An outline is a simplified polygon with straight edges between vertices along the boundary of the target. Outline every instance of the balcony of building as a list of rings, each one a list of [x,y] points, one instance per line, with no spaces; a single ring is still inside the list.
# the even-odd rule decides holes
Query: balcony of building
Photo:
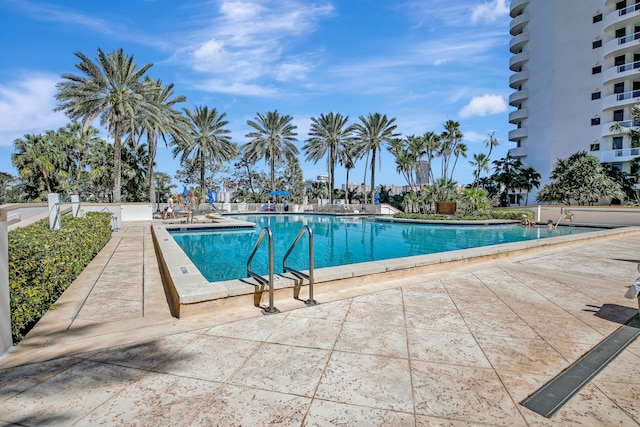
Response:
[[[509,97],[509,105],[516,107],[517,107],[523,103],[529,97],[527,89],[517,90],[519,91],[512,93]]]
[[[514,0],[511,2],[510,9],[510,15],[513,19],[514,18],[518,16],[525,10],[528,5],[530,0]]]
[[[528,31],[524,31],[517,35],[512,37],[510,41],[510,52],[515,54],[519,52],[529,41],[529,35]]]
[[[604,31],[611,31],[614,27],[617,28],[631,24],[635,21],[637,21],[640,16],[640,3],[636,3],[621,9],[615,10],[605,16],[603,20]]]
[[[509,149],[508,152],[511,157],[519,158],[526,157],[528,152],[527,147],[523,146],[519,146],[521,147],[517,147]]]
[[[615,38],[605,43],[603,47],[603,53],[605,58],[613,56],[618,56],[628,51],[632,51],[640,45],[640,32],[637,32],[623,37]]]
[[[529,74],[528,70],[522,70],[524,71],[517,72],[509,77],[509,86],[514,89],[517,89],[525,83],[529,78]]]
[[[630,161],[640,157],[640,148],[622,148],[624,149],[619,149],[599,151],[597,155],[601,163],[616,163]]]
[[[527,137],[528,137],[528,129],[526,128],[516,128],[518,129],[510,130],[508,136],[510,141],[519,141]]]
[[[529,21],[529,15],[526,11],[521,14],[515,17],[511,20],[510,27],[510,34],[514,36],[519,34],[525,28]]]
[[[611,95],[604,97],[602,104],[602,109],[605,110],[617,108],[623,108],[623,107],[636,104],[640,102],[640,90],[634,90],[621,93],[615,93]]]
[[[635,130],[640,126],[640,120],[632,121],[634,120],[627,120],[623,121],[613,121],[601,124],[601,137],[607,137],[615,135],[619,135],[623,133],[622,131],[615,130],[615,127],[612,131],[612,127],[616,124],[623,128],[631,128]]]
[[[523,108],[509,112],[509,123],[516,124],[528,118],[528,109],[526,108]]]
[[[640,71],[640,61],[639,61],[629,63],[615,66],[606,69],[603,73],[603,84],[613,83],[623,81],[628,78],[637,75]]]
[[[510,60],[509,65],[511,70],[517,72],[523,67],[523,65],[527,63],[529,59],[529,52],[527,51],[523,51],[511,57]]]

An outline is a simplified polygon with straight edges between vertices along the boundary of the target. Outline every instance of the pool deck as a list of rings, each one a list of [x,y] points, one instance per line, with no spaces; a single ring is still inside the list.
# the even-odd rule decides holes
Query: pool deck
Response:
[[[282,313],[265,316],[251,304],[178,319],[170,315],[152,242],[151,222],[127,222],[19,346],[0,361],[0,425],[210,425],[231,426],[260,425],[457,426],[486,425],[519,426],[640,425],[640,341],[633,342],[549,420],[525,408],[519,403],[638,313],[636,300],[625,299],[623,293],[639,274],[635,267],[640,260],[640,227],[603,232],[596,239],[577,235],[560,244],[526,248],[452,264],[442,263],[431,271],[407,271],[394,277],[372,276],[343,288],[317,288],[315,297],[321,304],[310,308],[291,298],[275,301]]]

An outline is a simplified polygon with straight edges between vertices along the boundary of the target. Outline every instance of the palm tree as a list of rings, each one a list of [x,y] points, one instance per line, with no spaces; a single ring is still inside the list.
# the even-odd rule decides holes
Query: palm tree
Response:
[[[435,179],[432,168],[432,161],[436,154],[440,151],[441,141],[441,136],[432,131],[428,131],[422,136],[425,152],[427,159],[428,168],[429,172],[430,184],[435,184]]]
[[[321,114],[319,118],[311,117],[311,127],[309,133],[310,137],[303,149],[306,155],[306,160],[313,160],[315,164],[326,155],[327,157],[327,169],[329,173],[329,203],[333,204],[333,191],[335,187],[335,181],[334,176],[335,164],[339,159],[341,152],[350,139],[355,128],[354,125],[347,126],[348,116],[344,117],[340,113],[335,114],[331,112],[326,115]]]
[[[62,74],[63,81],[56,85],[58,92],[55,96],[60,103],[56,110],[63,111],[73,120],[81,120],[85,126],[89,126],[99,115],[101,124],[106,125],[108,133],[114,137],[114,164],[113,201],[117,203],[121,201],[121,157],[122,137],[126,122],[134,121],[140,115],[153,116],[159,114],[159,107],[150,100],[157,90],[156,85],[145,85],[141,80],[152,64],[147,64],[138,69],[131,56],[126,56],[121,48],[106,55],[98,48],[98,55],[95,63],[79,51],[74,54],[81,60],[76,66],[84,75]]]
[[[452,180],[453,170],[452,170],[450,175],[448,172],[451,156],[456,154],[456,160],[459,152],[458,146],[463,137],[462,133],[459,129],[461,123],[451,120],[447,120],[443,125],[445,130],[442,132],[440,137],[441,141],[440,148],[438,153],[442,158],[442,178],[448,180]]]
[[[521,174],[523,178],[524,184],[523,189],[527,191],[526,196],[525,205],[528,205],[528,197],[530,192],[534,187],[539,189],[541,176],[533,167],[529,167],[522,169]]]
[[[469,161],[469,164],[475,168],[474,173],[473,171],[475,187],[478,188],[480,181],[480,175],[482,171],[486,172],[490,172],[489,163],[489,157],[483,153],[478,154],[473,154],[473,161]]]
[[[371,153],[371,191],[372,201],[375,197],[375,172],[376,154],[380,151],[381,147],[384,142],[390,143],[392,139],[401,135],[394,132],[397,127],[394,123],[396,119],[394,118],[388,119],[386,115],[382,115],[379,113],[374,113],[367,116],[368,117],[359,116],[361,123],[355,124],[355,130],[359,144],[359,149],[360,157],[366,153]],[[365,182],[366,180],[366,166],[365,168]],[[366,202],[366,192],[365,194],[365,204]]]
[[[348,141],[345,141],[342,151],[341,151],[338,159],[341,165],[346,168],[345,189],[345,198],[346,204],[350,204],[349,189],[349,173],[355,166],[356,147],[352,140]]]
[[[148,115],[143,112],[136,119],[138,128],[135,130],[141,138],[144,134],[147,140],[148,152],[147,174],[149,191],[149,199],[151,203],[156,203],[155,179],[153,170],[157,151],[157,142],[159,137],[167,144],[166,136],[170,135],[174,141],[189,141],[190,137],[188,132],[189,124],[180,111],[172,109],[175,105],[186,101],[186,97],[182,96],[173,97],[174,93],[174,85],[170,84],[164,87],[160,80],[154,80],[146,76],[143,83],[146,85],[155,86],[155,90],[151,90],[151,95],[149,101],[155,103],[159,109],[159,114]]]
[[[54,176],[59,172],[59,165],[65,153],[56,149],[49,139],[41,135],[26,134],[23,138],[14,140],[15,151],[12,155],[12,163],[18,170],[20,178],[26,182],[30,182],[42,192],[51,193],[54,186]],[[37,197],[41,197],[40,193]]]
[[[467,158],[467,145],[463,143],[459,142],[461,143],[456,144],[454,151],[455,160],[451,170],[450,180],[452,180],[454,171],[456,167],[458,159],[461,155],[463,158]]]
[[[193,112],[187,109],[183,110],[189,120],[189,128],[190,138],[186,141],[174,139],[171,143],[175,145],[173,152],[174,157],[181,153],[181,163],[192,157],[199,162],[200,176],[200,186],[201,196],[205,195],[205,164],[209,159],[219,163],[232,160],[238,153],[238,146],[230,140],[228,125],[228,121],[224,120],[226,113],[219,114],[215,108],[210,109],[206,106],[196,106]]]
[[[498,140],[495,137],[495,131],[494,131],[489,134],[488,133],[488,138],[484,141],[487,148],[489,148],[489,151],[486,157],[489,159],[493,148],[494,147],[498,146],[499,144]]]
[[[294,132],[297,126],[290,124],[293,119],[290,115],[280,115],[277,110],[264,115],[257,113],[256,121],[248,120],[247,124],[255,130],[245,135],[247,137],[252,139],[241,148],[246,152],[248,157],[252,161],[263,158],[270,164],[270,175],[271,189],[276,191],[275,184],[275,174],[276,164],[281,164],[284,160],[293,159],[299,152],[297,148],[293,143],[296,139],[297,133]]]

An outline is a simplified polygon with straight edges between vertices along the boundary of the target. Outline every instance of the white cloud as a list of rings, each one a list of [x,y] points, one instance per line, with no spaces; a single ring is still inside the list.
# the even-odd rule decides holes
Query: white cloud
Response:
[[[221,79],[210,79],[196,86],[197,89],[203,90],[209,92],[232,94],[246,96],[267,96],[275,94],[276,90],[273,88],[263,87],[258,85],[239,82],[231,82]]]
[[[498,95],[485,94],[481,96],[475,97],[466,105],[460,110],[459,115],[461,118],[465,118],[477,116],[484,116],[501,113],[507,111],[507,105],[504,99]]]
[[[27,76],[22,80],[10,82],[0,86],[0,146],[11,146],[14,140],[22,137],[26,134],[39,133],[51,129],[57,129],[63,126],[69,121],[63,113],[52,111],[56,106],[55,95],[56,91],[55,84],[60,80],[58,76],[39,74]]]
[[[314,67],[305,57],[285,57],[291,46],[296,43],[297,39],[305,37],[316,28],[318,19],[333,12],[333,6],[310,4],[294,0],[261,2],[247,1],[223,0],[219,4],[218,14],[198,36],[199,40],[188,49],[190,62],[195,70],[216,76],[214,81],[224,81],[224,84],[207,84],[202,87],[213,92],[225,87],[224,93],[233,93],[234,88],[238,89],[242,95],[265,95],[270,91],[262,88],[256,94],[245,90],[260,87],[256,80],[271,79],[285,81],[294,78],[303,80]]]
[[[471,16],[471,22],[475,24],[481,21],[489,22],[490,23],[495,21],[499,18],[509,14],[509,5],[507,0],[492,0],[492,1],[484,3],[473,8]]]

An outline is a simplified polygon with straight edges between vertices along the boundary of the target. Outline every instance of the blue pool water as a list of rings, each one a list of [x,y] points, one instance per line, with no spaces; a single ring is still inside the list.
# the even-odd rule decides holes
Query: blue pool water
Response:
[[[549,230],[543,227],[525,227],[518,225],[486,226],[457,226],[383,222],[365,218],[318,215],[239,215],[234,217],[257,224],[255,229],[222,231],[171,232],[172,236],[206,278],[212,282],[246,277],[246,263],[253,247],[264,227],[269,227],[273,233],[275,273],[282,273],[282,258],[304,224],[309,225],[313,232],[315,268],[320,268],[440,252],[594,231],[595,229],[575,227],[561,227]],[[300,241],[287,260],[287,266],[303,270],[307,270],[308,240],[305,235]],[[268,275],[267,242],[266,236],[251,265],[253,271],[262,275]]]

